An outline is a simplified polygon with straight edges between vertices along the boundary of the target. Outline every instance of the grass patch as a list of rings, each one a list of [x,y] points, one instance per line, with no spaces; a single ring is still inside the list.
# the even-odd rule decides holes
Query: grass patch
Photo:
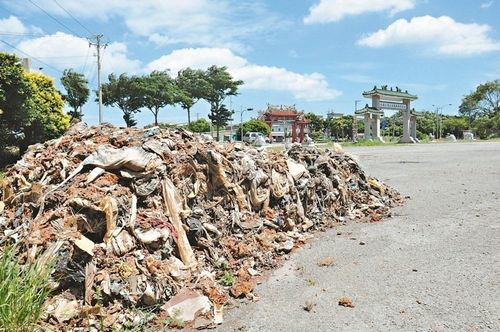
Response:
[[[219,284],[221,284],[225,286],[231,286],[235,283],[235,279],[231,272],[225,271],[222,276],[219,280]]]
[[[37,323],[43,310],[44,303],[49,292],[49,280],[51,265],[43,267],[40,263],[28,264],[21,266],[17,263],[15,248],[8,248],[1,254],[0,261],[0,331],[12,331],[25,332],[32,331],[37,327]]]
[[[368,146],[384,146],[397,144],[394,142],[381,142],[377,140],[359,140],[361,141],[353,142],[342,142],[341,145],[343,147],[347,147]]]

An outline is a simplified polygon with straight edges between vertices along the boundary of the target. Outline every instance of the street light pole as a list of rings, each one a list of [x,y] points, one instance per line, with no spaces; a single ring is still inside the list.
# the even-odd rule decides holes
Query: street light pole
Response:
[[[243,113],[246,111],[253,111],[253,108],[248,108],[244,110],[243,111],[242,106],[240,106],[240,140],[243,141],[243,126],[242,128],[243,120]]]

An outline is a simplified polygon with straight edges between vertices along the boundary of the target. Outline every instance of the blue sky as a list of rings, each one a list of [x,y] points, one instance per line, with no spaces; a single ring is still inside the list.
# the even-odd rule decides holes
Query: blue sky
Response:
[[[14,52],[23,57],[31,56],[33,68],[54,77],[58,86],[61,72],[66,68],[72,68],[85,74],[94,90],[97,82],[95,50],[88,47],[87,39],[93,33],[102,33],[108,45],[103,54],[103,80],[111,72],[117,73],[142,74],[154,70],[170,69],[173,74],[183,67],[205,68],[213,64],[227,66],[234,77],[246,81],[239,95],[226,101],[235,111],[248,108],[263,110],[268,103],[285,105],[294,104],[301,110],[324,115],[331,110],[348,114],[353,114],[355,100],[362,100],[357,106],[369,102],[360,94],[376,85],[397,86],[420,97],[413,105],[418,110],[434,110],[433,106],[452,105],[443,107],[443,113],[455,114],[463,94],[469,93],[479,83],[500,78],[500,0],[253,0],[141,0],[0,0],[0,51]],[[168,107],[160,112],[160,122],[186,122],[186,113],[179,107]],[[84,106],[84,120],[91,124],[98,122],[97,107],[93,99]],[[120,109],[104,108],[104,121],[124,126]],[[193,108],[193,118],[206,117],[209,107],[203,100]],[[136,116],[140,125],[152,123],[153,115],[146,110]],[[244,113],[244,119],[255,117],[255,113]],[[235,122],[239,122],[239,115],[235,113]]]

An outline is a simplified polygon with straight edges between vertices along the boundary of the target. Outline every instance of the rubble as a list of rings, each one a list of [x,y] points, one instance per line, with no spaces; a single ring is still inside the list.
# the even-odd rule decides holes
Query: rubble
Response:
[[[215,324],[223,323],[223,306],[229,296],[253,298],[252,290],[262,273],[279,265],[280,259],[311,238],[314,232],[348,220],[370,221],[373,216],[387,216],[391,207],[401,202],[401,198],[395,190],[366,175],[355,160],[336,146],[334,150],[321,150],[313,146],[292,145],[285,153],[271,153],[245,145],[227,143],[223,145],[187,131],[171,131],[154,128],[145,130],[132,128],[122,129],[107,125],[91,127],[79,122],[63,137],[30,147],[21,160],[7,170],[0,186],[0,249],[15,243],[21,264],[33,261],[42,254],[55,260],[52,276],[54,282],[44,323],[56,329],[72,327],[97,328],[104,317],[105,326],[123,327],[144,320],[153,325],[174,314],[188,322],[202,315],[196,326],[204,326],[208,318]],[[148,322],[149,316],[128,309],[149,309],[157,316]],[[335,262],[319,263],[326,266]]]

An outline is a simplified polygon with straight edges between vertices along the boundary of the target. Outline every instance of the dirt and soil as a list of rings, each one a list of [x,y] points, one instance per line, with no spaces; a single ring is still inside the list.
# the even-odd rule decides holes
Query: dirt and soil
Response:
[[[404,206],[394,209],[392,218],[372,223],[350,223],[320,234],[305,247],[296,253],[255,290],[261,301],[242,305],[226,312],[225,322],[218,330],[225,331],[496,331],[500,330],[500,142],[476,142],[470,143],[431,144],[360,148],[352,148],[347,151],[357,155],[366,172],[397,188],[402,194],[410,197]],[[335,257],[335,265],[320,266],[319,261],[326,256]],[[339,306],[339,300],[343,297],[351,298],[354,308]],[[311,311],[303,310],[306,302]]]

